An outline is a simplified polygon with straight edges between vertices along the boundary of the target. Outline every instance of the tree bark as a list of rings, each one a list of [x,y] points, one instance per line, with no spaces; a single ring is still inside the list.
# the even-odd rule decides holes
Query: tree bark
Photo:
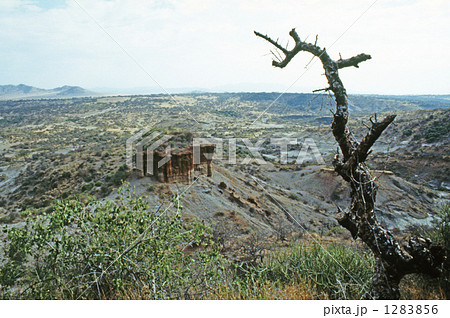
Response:
[[[370,149],[382,133],[396,117],[395,115],[387,116],[382,121],[372,120],[372,125],[366,135],[361,141],[357,141],[350,132],[347,126],[348,118],[348,100],[346,91],[338,73],[339,69],[352,66],[358,68],[360,63],[372,59],[370,55],[362,54],[346,59],[332,60],[325,49],[313,44],[302,41],[296,31],[292,29],[288,34],[295,40],[295,46],[290,50],[281,46],[278,42],[265,35],[255,31],[255,35],[268,41],[283,53],[286,57],[281,61],[273,61],[271,65],[281,68],[287,66],[294,56],[301,51],[308,52],[319,58],[323,66],[329,87],[325,90],[332,90],[336,103],[336,107],[331,128],[342,155],[336,154],[333,163],[335,170],[351,187],[351,203],[348,211],[342,213],[338,219],[339,224],[348,230],[354,239],[360,238],[370,248],[374,255],[376,263],[370,291],[365,297],[375,299],[400,299],[399,284],[402,277],[407,274],[414,273],[422,273],[437,277],[441,275],[445,257],[445,250],[439,245],[432,244],[431,240],[415,237],[401,245],[389,232],[380,225],[376,219],[374,211],[377,187],[365,161],[370,153]]]

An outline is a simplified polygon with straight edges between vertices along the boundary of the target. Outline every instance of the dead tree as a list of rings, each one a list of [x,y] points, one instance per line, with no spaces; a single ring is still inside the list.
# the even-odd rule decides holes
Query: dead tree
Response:
[[[347,67],[358,67],[360,63],[372,58],[367,54],[360,54],[350,58],[334,60],[330,57],[325,49],[318,46],[317,41],[313,44],[301,40],[294,28],[288,33],[294,40],[295,46],[291,49],[284,47],[269,37],[255,31],[255,35],[264,39],[269,42],[285,55],[283,59],[273,60],[272,65],[276,67],[285,68],[298,52],[309,52],[320,60],[324,68],[329,87],[324,90],[333,92],[336,106],[331,127],[334,136],[340,148],[333,161],[334,170],[351,186],[351,204],[348,211],[343,212],[339,209],[338,223],[349,230],[354,239],[360,238],[370,248],[374,255],[376,263],[370,291],[366,296],[375,299],[396,299],[400,298],[399,284],[402,277],[411,273],[422,273],[438,278],[442,273],[445,256],[444,249],[439,245],[432,244],[431,240],[418,237],[411,237],[408,241],[400,243],[393,237],[391,233],[382,227],[375,217],[374,208],[377,187],[374,179],[365,163],[372,146],[382,133],[394,119],[395,115],[388,116],[380,121],[371,118],[371,126],[365,137],[360,141],[356,140],[347,127],[348,117],[348,98],[343,84],[339,76],[338,70]]]

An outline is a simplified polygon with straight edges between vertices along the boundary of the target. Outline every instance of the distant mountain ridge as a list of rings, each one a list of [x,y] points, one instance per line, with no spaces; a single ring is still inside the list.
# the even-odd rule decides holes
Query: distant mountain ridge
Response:
[[[325,115],[330,116],[329,109],[333,109],[334,99],[327,94],[297,93],[285,93],[267,92],[265,93],[222,93],[210,94],[218,96],[219,101],[225,101],[232,98],[242,101],[255,103],[255,107],[259,107],[261,111],[277,114],[288,111],[291,116],[293,112],[298,112],[298,115],[321,116]],[[349,95],[349,109],[352,114],[370,114],[386,112],[413,111],[424,109],[446,109],[450,108],[450,95],[358,95]]]
[[[67,85],[51,89],[44,89],[26,85],[22,84],[17,85],[0,85],[0,100],[17,99],[25,99],[48,98],[67,98],[78,97],[97,96],[101,95],[101,94],[87,90],[81,87],[77,86],[69,86]]]
[[[297,111],[302,115],[306,114],[315,115],[329,115],[329,106],[335,102],[328,94],[298,93],[262,92],[213,92],[209,90],[196,90],[192,88],[168,89],[174,95],[206,95],[217,96],[220,102],[231,98],[247,102],[256,102],[262,111],[268,107],[267,111],[277,113],[287,111]],[[387,95],[365,94],[349,94],[349,110],[355,114],[369,114],[394,111],[413,111],[423,109],[450,109],[450,95]],[[0,100],[41,99],[51,99],[66,98],[112,96],[121,95],[127,96],[166,95],[166,93],[148,88],[138,89],[131,93],[127,90],[111,89],[108,94],[104,89],[87,90],[78,86],[64,86],[51,89],[44,89],[21,84],[19,85],[0,85]]]

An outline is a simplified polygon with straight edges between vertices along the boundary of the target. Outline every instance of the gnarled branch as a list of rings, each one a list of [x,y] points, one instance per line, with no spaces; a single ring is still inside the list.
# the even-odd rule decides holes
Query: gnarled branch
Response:
[[[354,151],[350,157],[346,162],[340,169],[348,174],[348,172],[355,168],[357,164],[365,162],[370,150],[373,145],[390,123],[395,119],[396,115],[390,115],[385,118],[380,122],[373,122],[372,126],[366,136],[362,140]]]
[[[356,56],[352,57],[348,59],[341,59],[337,60],[337,64],[338,68],[339,69],[352,66],[359,68],[359,66],[358,64],[365,61],[372,58],[371,57],[371,56],[363,53]]]
[[[359,143],[348,130],[347,124],[348,118],[348,100],[345,88],[338,74],[338,70],[347,67],[353,66],[358,68],[360,63],[372,58],[370,55],[363,53],[347,59],[332,60],[325,49],[318,46],[317,41],[313,44],[302,41],[296,31],[292,29],[288,34],[295,40],[295,46],[290,50],[284,48],[269,37],[255,31],[255,35],[264,39],[282,51],[285,56],[284,60],[271,62],[274,67],[284,68],[300,51],[308,52],[319,58],[323,66],[330,90],[333,92],[336,103],[336,110],[333,115],[332,131],[342,154],[342,161],[338,154],[333,161],[334,168],[351,186],[351,203],[349,211],[341,214],[338,222],[349,231],[355,239],[359,237],[372,251],[376,259],[376,266],[372,282],[370,297],[380,299],[397,299],[399,295],[399,281],[405,275],[411,273],[425,273],[437,277],[440,273],[439,269],[445,260],[443,249],[435,246],[428,241],[417,237],[402,247],[393,236],[377,222],[374,211],[377,186],[365,163],[370,149],[383,132],[395,118],[395,115],[388,116],[380,122],[374,121],[367,134]]]
[[[287,55],[289,51],[285,48],[281,46],[278,42],[273,40],[269,37],[266,35],[264,35],[255,31],[254,32],[257,36],[261,37],[266,40],[280,50],[286,55]]]

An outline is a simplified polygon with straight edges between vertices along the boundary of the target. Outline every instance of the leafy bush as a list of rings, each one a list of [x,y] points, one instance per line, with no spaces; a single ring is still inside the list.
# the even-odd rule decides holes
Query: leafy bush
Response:
[[[106,181],[112,185],[117,185],[115,186],[121,185],[122,182],[126,180],[129,174],[128,169],[127,171],[127,167],[124,163],[124,165],[120,166],[117,171],[113,174],[106,177]]]
[[[0,266],[0,298],[28,299],[80,299],[121,298],[130,290],[151,299],[189,298],[205,292],[218,281],[223,268],[220,255],[214,247],[209,227],[200,222],[194,221],[187,225],[181,221],[179,197],[174,195],[172,209],[151,212],[149,203],[142,197],[134,197],[127,185],[120,190],[120,197],[114,201],[95,201],[85,204],[77,200],[57,201],[50,214],[27,218],[24,228],[14,227],[5,229],[8,238]],[[191,254],[184,253],[187,246],[195,247],[201,251]]]
[[[238,262],[233,265],[221,256],[208,226],[199,221],[182,222],[180,212],[182,208],[177,195],[172,196],[172,209],[151,211],[149,202],[143,197],[135,197],[127,184],[120,189],[120,196],[114,201],[83,200],[76,198],[56,202],[49,213],[29,216],[24,227],[5,227],[8,238],[5,243],[0,265],[0,298],[19,299],[180,299],[224,299],[315,299],[319,298],[344,299],[359,299],[368,288],[373,272],[373,257],[368,253],[341,245],[325,243],[321,245],[307,241],[296,242],[291,246],[265,254],[265,258]]]
[[[438,121],[433,122],[433,124],[426,130],[425,134],[425,138],[427,142],[436,142],[438,141],[449,133],[450,129],[450,123],[449,123],[447,118],[444,119],[440,121]]]

